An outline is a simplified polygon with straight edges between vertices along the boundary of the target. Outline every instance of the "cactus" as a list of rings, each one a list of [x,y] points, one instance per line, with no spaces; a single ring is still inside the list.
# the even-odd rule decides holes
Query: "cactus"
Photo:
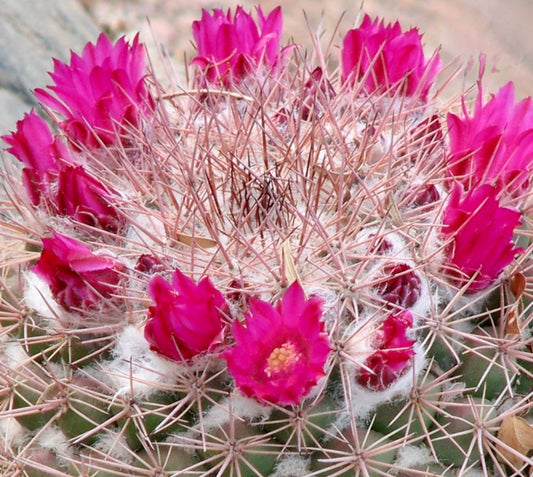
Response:
[[[190,85],[166,86],[145,68],[145,52],[139,39],[110,41],[104,34],[67,64],[55,61],[51,87],[35,91],[49,122],[32,110],[3,141],[22,167],[6,159],[3,172],[0,423],[2,475],[52,475],[121,476],[192,475],[234,476],[527,475],[533,467],[533,356],[530,312],[532,295],[530,195],[533,104],[530,98],[516,104],[512,82],[486,100],[482,92],[483,62],[471,106],[471,92],[446,103],[434,83],[444,75],[438,53],[425,57],[419,32],[366,17],[343,37],[339,54],[316,46],[313,55],[294,45],[280,47],[282,25],[281,8],[254,17],[239,7],[236,12],[206,11],[192,27],[198,53],[190,65]]]

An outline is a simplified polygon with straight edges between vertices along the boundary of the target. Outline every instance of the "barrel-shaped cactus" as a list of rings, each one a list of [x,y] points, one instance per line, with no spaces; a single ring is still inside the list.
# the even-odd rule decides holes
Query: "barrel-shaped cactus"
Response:
[[[367,17],[340,40],[340,56],[304,53],[302,46],[281,46],[282,10],[252,15],[240,8],[235,12],[205,11],[193,27],[198,55],[190,65],[191,84],[168,87],[145,68],[145,52],[137,36],[131,43],[102,36],[67,64],[55,61],[52,85],[36,94],[51,116],[48,122],[29,112],[3,140],[24,170],[5,160],[3,173],[0,419],[2,475],[171,476],[327,476],[528,475],[533,467],[533,355],[530,311],[532,298],[530,188],[533,165],[533,101],[515,102],[512,82],[488,99],[481,94],[482,74],[472,109],[466,94],[444,110],[434,83],[442,76],[439,54],[424,55],[419,32]]]

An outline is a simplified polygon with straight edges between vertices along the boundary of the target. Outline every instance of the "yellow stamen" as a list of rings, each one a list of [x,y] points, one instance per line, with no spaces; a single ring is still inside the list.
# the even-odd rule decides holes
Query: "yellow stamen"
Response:
[[[287,342],[273,350],[267,360],[267,365],[265,369],[265,373],[269,377],[276,374],[290,372],[296,363],[300,360],[302,355],[296,351],[296,347],[293,343]]]

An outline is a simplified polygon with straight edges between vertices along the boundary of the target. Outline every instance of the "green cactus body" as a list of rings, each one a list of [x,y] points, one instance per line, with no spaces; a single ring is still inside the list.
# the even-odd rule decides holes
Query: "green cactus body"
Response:
[[[89,444],[93,444],[98,437],[98,429],[103,424],[110,419],[111,415],[106,408],[108,399],[104,396],[100,396],[94,385],[94,381],[81,378],[77,378],[72,380],[66,387],[65,393],[64,410],[57,421],[58,426],[67,438],[77,442],[81,442]]]
[[[274,410],[269,417],[269,423],[265,425],[266,430],[272,430],[274,438],[283,444],[295,446],[301,452],[305,453],[308,447],[316,447],[328,428],[336,417],[336,411],[340,405],[330,396],[327,395],[317,403],[313,403],[300,409],[286,410],[282,411],[278,410]]]
[[[173,413],[176,404],[180,402],[183,398],[180,394],[169,393],[159,393],[152,395],[148,401],[133,404],[131,403],[127,404],[131,407],[131,415],[121,419],[118,424],[123,427],[125,436],[129,447],[134,450],[138,450],[143,447],[143,443],[147,440],[157,442],[164,440],[170,434],[180,432],[184,432],[192,425],[187,418],[189,416],[182,416],[181,413]],[[119,406],[115,406],[120,414],[121,410]],[[140,411],[143,414],[137,415],[135,413]]]
[[[472,342],[466,344],[466,351],[462,357],[462,361],[456,372],[460,379],[464,381],[466,386],[470,388],[474,388],[472,395],[479,398],[494,399],[503,393],[506,387],[511,386],[516,374],[512,365],[513,360],[502,352],[498,344],[481,344]],[[488,339],[494,338],[493,334],[489,331],[474,331],[473,336]]]
[[[56,383],[49,381],[50,377],[45,374],[42,369],[36,366],[31,366],[25,369],[24,376],[15,376],[14,383],[11,393],[7,396],[5,401],[15,412],[14,416],[22,426],[31,431],[37,430],[44,426],[58,414],[61,406],[61,401],[56,398],[60,390],[60,386]]]
[[[272,440],[264,436],[258,427],[239,420],[235,420],[230,423],[221,426],[207,433],[204,439],[209,440],[206,444],[206,451],[198,447],[197,451],[203,459],[206,466],[212,468],[213,474],[226,476],[237,475],[248,477],[259,475],[269,475],[273,470],[276,459],[275,449],[279,449],[279,445]]]
[[[335,437],[334,441],[328,443],[327,448],[322,452],[317,453],[313,462],[312,469],[321,473],[316,475],[330,475],[334,473],[343,477],[365,474],[376,477],[391,466],[396,456],[394,446],[389,445],[393,442],[383,435],[371,430],[357,429],[357,439],[351,430],[346,430]]]
[[[480,453],[478,429],[479,421],[483,419],[483,411],[487,406],[487,401],[474,397],[459,399],[443,408],[445,412],[439,415],[431,441],[438,458],[442,463],[459,467],[470,465],[484,459],[484,450]]]

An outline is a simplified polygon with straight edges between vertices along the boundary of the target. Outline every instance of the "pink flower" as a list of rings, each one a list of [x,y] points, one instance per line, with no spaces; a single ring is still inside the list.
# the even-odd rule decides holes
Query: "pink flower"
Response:
[[[266,18],[260,7],[257,6],[258,26],[250,14],[246,13],[240,5],[232,18],[230,9],[225,13],[220,9],[214,9],[212,14],[204,10],[200,21],[193,21],[193,34],[199,54],[193,59],[192,63],[199,66],[207,81],[212,84],[229,86],[240,81],[253,72],[261,65],[271,69],[277,66],[280,59],[280,41],[282,26],[282,20],[281,7],[275,8]]]
[[[304,292],[298,282],[294,282],[286,291],[282,299],[276,307],[258,299],[250,299],[250,312],[246,316],[245,324],[234,321],[232,329],[236,345],[224,354],[229,369],[242,393],[261,402],[268,402],[286,405],[299,403],[324,374],[324,366],[330,351],[328,336],[324,331],[324,324],[321,320],[322,302],[318,297],[305,298]]]
[[[23,175],[24,186],[33,204],[38,205],[42,199],[50,197],[52,185],[56,181],[62,162],[71,163],[70,155],[66,147],[58,138],[53,136],[51,131],[46,122],[33,111],[25,115],[23,119],[17,122],[17,131],[2,137],[5,142],[11,146],[6,150],[24,164]]]
[[[224,298],[207,277],[196,284],[180,271],[176,269],[171,284],[159,275],[154,276],[149,282],[148,293],[156,305],[149,307],[149,320],[146,325],[144,333],[146,339],[150,344],[151,349],[175,361],[183,361],[188,360],[201,353],[209,351],[216,345],[222,342],[224,335],[224,318],[228,311],[228,307]]]
[[[499,190],[505,190],[511,194],[523,191],[528,187],[530,175],[533,170],[533,101],[530,97],[515,105],[513,82],[509,82],[483,106],[481,87],[478,94],[473,115],[469,116],[463,104],[464,119],[450,113],[447,117],[450,141],[448,162],[450,173],[468,190],[484,183],[491,184]]]
[[[454,281],[460,286],[465,285],[469,280],[473,279],[468,288],[467,293],[474,293],[489,287],[499,276],[505,267],[510,264],[514,257],[524,250],[515,247],[512,240],[514,230],[520,223],[520,213],[508,208],[501,207],[497,199],[497,190],[489,185],[483,185],[471,190],[465,194],[461,186],[457,183],[450,196],[449,201],[444,212],[443,225],[443,237],[451,241],[446,250],[446,264],[449,268]]]
[[[25,115],[23,120],[17,122],[17,131],[3,138],[11,147],[6,149],[24,164],[23,181],[25,188],[33,204],[46,207],[49,213],[68,216],[82,223],[103,228],[116,233],[123,221],[113,204],[113,192],[108,190],[96,179],[86,172],[82,166],[75,165],[68,149],[58,138],[53,136],[46,122],[33,112]]]
[[[23,120],[17,122],[17,131],[3,138],[11,147],[6,149],[26,166],[23,171],[23,184],[33,204],[45,206],[49,213],[67,216],[82,223],[99,227],[115,233],[124,221],[113,204],[115,192],[106,189],[102,183],[92,176],[81,166],[75,164],[68,149],[58,138],[53,136],[46,122],[33,112],[25,115]]]
[[[377,19],[373,20],[366,14],[360,27],[349,31],[344,38],[341,55],[342,65],[342,82],[364,81],[363,87],[366,93],[378,92],[393,95],[399,90],[400,94],[410,97],[416,96],[423,100],[427,99],[428,93],[441,66],[440,58],[437,53],[428,61],[424,56],[421,40],[421,36],[416,28],[403,33],[399,23],[385,25],[383,20]]]
[[[59,174],[57,197],[57,203],[58,213],[69,217],[84,224],[98,227],[111,232],[117,232],[125,221],[118,213],[114,204],[114,193],[106,189],[102,183],[86,172],[82,166],[68,166],[62,168]]]
[[[408,367],[415,353],[413,347],[415,341],[407,337],[407,331],[413,327],[413,319],[410,311],[404,311],[398,314],[389,316],[382,324],[376,335],[374,343],[376,351],[367,358],[357,377],[358,383],[363,386],[376,391],[382,391],[388,387],[401,376]]]
[[[119,293],[118,287],[125,268],[123,264],[109,257],[94,254],[82,243],[53,231],[53,237],[42,239],[43,249],[39,260],[36,265],[32,267],[33,272],[49,285],[53,296],[58,303],[68,311],[84,312],[103,308],[108,300],[113,300],[115,294]]]
[[[77,147],[98,148],[101,144],[108,145],[117,143],[130,127],[139,128],[142,116],[151,116],[154,104],[153,99],[148,91],[145,79],[145,51],[137,36],[131,45],[122,37],[114,44],[102,33],[95,44],[89,43],[85,46],[81,57],[72,52],[70,65],[54,60],[54,72],[50,74],[55,84],[48,87],[55,95],[41,89],[35,91],[37,98],[44,104],[64,117],[61,127],[69,138]]]

